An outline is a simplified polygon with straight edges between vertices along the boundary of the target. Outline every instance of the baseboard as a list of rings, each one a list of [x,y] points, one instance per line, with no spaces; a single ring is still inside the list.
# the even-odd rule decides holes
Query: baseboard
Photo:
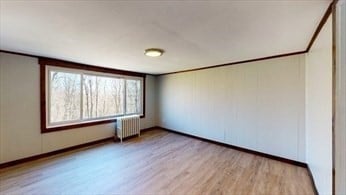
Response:
[[[198,139],[230,148],[240,151],[241,151],[257,155],[287,163],[295,165],[302,167],[308,168],[309,173],[314,185],[315,189],[317,189],[316,188],[310,169],[309,169],[307,164],[302,162],[296,161],[289,159],[268,154],[252,150],[236,146],[219,142],[200,137],[180,132],[174,130],[161,127],[157,126],[153,127],[147,128],[141,130],[141,132],[150,131],[150,130],[159,129],[186,136],[191,137]],[[0,164],[0,169],[3,168],[20,164],[30,161],[36,160],[38,159],[47,157],[61,153],[78,149],[109,141],[114,140],[114,137],[111,137],[103,139],[94,141],[78,145],[62,149],[46,153],[33,156],[20,159]]]
[[[309,165],[307,165],[307,168],[309,176],[313,186],[314,191],[316,195],[319,195],[315,182],[313,176],[312,172]]]
[[[215,141],[193,135],[188,134],[176,131],[177,130],[174,130],[158,126],[153,128],[158,128],[166,131],[178,134],[185,136],[191,137],[197,139],[215,144],[234,149],[240,151],[249,153],[257,155],[271,159],[298,166],[302,167],[307,169],[309,177],[310,177],[313,187],[314,193],[317,195],[319,195],[313,176],[310,168],[308,164],[306,163],[301,162],[285,158],[260,152],[236,146]]]
[[[111,137],[110,137],[82,144],[61,149],[46,153],[36,155],[28,157],[15,160],[3,163],[0,164],[0,169],[16,165],[31,161],[32,161],[47,157],[62,153],[78,149],[82,148],[87,147],[105,142],[111,141],[115,139],[115,137],[113,136]],[[157,129],[157,127],[149,127],[151,128],[146,128],[141,130],[141,132],[144,132],[152,130]]]
[[[106,142],[110,141],[114,139],[114,137],[109,137],[103,139],[94,141],[73,146],[66,148],[61,149],[46,153],[36,155],[20,159],[3,163],[0,164],[0,169],[20,164],[27,162],[32,161],[43,158],[66,152],[82,148],[87,147],[105,142]]]
[[[164,128],[159,126],[155,128],[157,128],[174,133],[186,136],[198,139],[215,144],[230,148],[240,151],[257,155],[271,159],[287,163],[298,166],[306,168],[309,166],[305,163],[289,159],[273,155],[252,150],[229,144],[223,143],[208,139],[185,133],[179,132],[175,130]]]
[[[142,129],[141,132],[152,131],[150,130],[160,129],[174,133],[182,135],[205,141],[211,143],[234,149],[236,150],[253,154],[268,158],[279,161],[291,164],[302,167],[307,168],[308,173],[312,183],[315,194],[317,195],[319,194],[312,174],[310,167],[305,163],[268,154],[248,149],[236,146],[215,141],[200,137],[180,132],[170,129],[165,128],[158,126]],[[114,140],[114,137],[109,137],[103,139],[90,142],[70,147],[50,152],[33,156],[20,159],[8,162],[2,163],[0,165],[0,169],[13,166],[27,162],[32,161],[51,156],[66,152],[75,150],[86,147]]]
[[[160,128],[157,126],[152,126],[154,127],[144,128],[146,129],[141,129],[141,132],[144,132],[154,130]]]
[[[153,127],[151,127],[139,130],[142,132],[140,133],[142,133],[153,130],[159,128],[155,126]],[[137,133],[136,135],[134,135],[123,138],[123,141],[125,141],[139,136],[138,135]],[[119,139],[116,135],[114,138],[115,143],[116,142],[120,142],[120,137]]]

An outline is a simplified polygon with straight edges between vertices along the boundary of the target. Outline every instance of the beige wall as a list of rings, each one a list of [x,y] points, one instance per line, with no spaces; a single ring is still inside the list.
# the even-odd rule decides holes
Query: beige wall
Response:
[[[346,195],[346,120],[345,122],[346,116],[346,0],[340,0],[337,5],[337,55],[337,73],[336,77],[337,81],[336,89],[336,111],[335,146],[335,170],[336,194],[341,195]]]
[[[159,118],[159,125],[163,127],[213,140],[238,146],[299,161],[305,161],[305,84],[305,55],[300,55],[293,56],[237,65],[176,74],[160,76],[158,80]]]
[[[306,151],[307,162],[311,170],[318,190],[320,194],[332,194],[332,17],[330,16],[314,43],[310,51],[306,56],[306,111],[307,153]]]
[[[38,59],[34,58],[10,54],[0,53],[0,163],[6,162],[26,157],[60,149],[113,136],[114,132],[114,123],[100,125],[43,134],[40,133],[40,111],[39,82],[39,70]],[[144,128],[155,126],[156,122],[155,93],[155,77],[147,76],[146,85],[146,117],[141,120],[141,127]]]

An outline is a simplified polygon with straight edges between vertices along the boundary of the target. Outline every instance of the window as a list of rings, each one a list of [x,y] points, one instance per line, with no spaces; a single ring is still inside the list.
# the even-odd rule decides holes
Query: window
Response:
[[[41,62],[41,83],[42,81],[42,71],[44,71],[44,76],[45,80],[44,87],[44,95],[41,88],[41,100],[43,93],[45,99],[44,108],[45,114],[41,116],[41,126],[43,120],[45,124],[41,131],[52,131],[68,129],[97,124],[108,122],[114,122],[117,117],[127,115],[138,114],[144,117],[144,84],[145,78],[142,76],[135,76],[129,75],[108,73],[105,71],[100,72],[80,69],[76,69],[68,67],[60,67],[45,63],[43,70]]]
[[[126,80],[126,113],[128,114],[132,114],[140,112],[140,100],[141,92],[140,94],[141,89],[140,82],[139,80]]]
[[[124,79],[87,75],[83,75],[83,118],[85,119],[100,118],[112,116],[117,116],[124,115],[124,99],[125,91]],[[140,114],[140,108],[137,112],[133,114]],[[139,90],[138,93],[142,93]]]
[[[50,99],[49,103],[50,112],[49,123],[58,123],[71,121],[75,121],[80,119],[80,109],[81,79],[81,75],[77,74],[69,73],[54,71],[49,72]]]

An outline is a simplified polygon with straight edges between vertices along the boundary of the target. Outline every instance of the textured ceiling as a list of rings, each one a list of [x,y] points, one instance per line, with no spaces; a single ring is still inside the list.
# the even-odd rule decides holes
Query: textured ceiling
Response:
[[[318,24],[331,1],[327,0],[293,0],[285,1],[281,0],[213,1],[72,1],[20,1],[0,0],[0,49],[6,50],[107,67],[155,74],[171,72],[268,56],[305,50]],[[167,51],[163,56],[156,58],[150,58],[143,55],[144,50],[151,47],[158,47]]]

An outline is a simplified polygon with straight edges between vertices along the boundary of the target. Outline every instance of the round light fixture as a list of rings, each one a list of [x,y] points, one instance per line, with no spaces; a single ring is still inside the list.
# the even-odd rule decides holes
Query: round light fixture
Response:
[[[157,57],[161,56],[164,52],[164,51],[163,49],[155,48],[148,48],[150,49],[146,49],[144,53],[146,56],[153,57]]]

